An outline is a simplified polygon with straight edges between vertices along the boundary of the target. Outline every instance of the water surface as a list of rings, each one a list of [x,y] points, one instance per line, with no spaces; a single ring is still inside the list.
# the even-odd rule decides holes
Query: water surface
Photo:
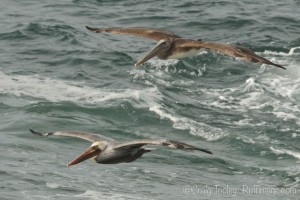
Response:
[[[300,103],[300,70],[299,1],[245,1],[241,2],[223,1],[117,1],[76,0],[70,1],[12,1],[4,0],[0,9],[0,113],[0,155],[1,199],[199,199],[299,199],[300,151]],[[285,65],[287,71],[270,66],[244,62],[215,53],[206,51],[197,56],[179,60],[164,61],[153,59],[138,68],[132,67],[136,60],[155,45],[154,41],[132,36],[93,33],[86,30],[85,25],[100,27],[139,26],[165,29],[188,38],[216,41],[241,45],[274,62]],[[155,151],[130,164],[102,165],[86,162],[67,169],[66,164],[91,144],[85,141],[69,138],[40,138],[29,133],[29,127],[40,131],[71,130],[94,132],[122,141],[146,138],[169,138],[212,150],[213,156],[197,152],[189,152],[157,147]]]

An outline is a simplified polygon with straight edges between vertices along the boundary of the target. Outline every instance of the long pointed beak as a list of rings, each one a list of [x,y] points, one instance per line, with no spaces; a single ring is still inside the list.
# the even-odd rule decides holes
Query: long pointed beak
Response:
[[[156,56],[158,53],[162,48],[161,43],[158,43],[155,47],[140,59],[135,63],[135,67],[137,67],[139,65],[144,63],[150,59]]]
[[[101,151],[99,148],[94,148],[90,147],[86,150],[80,155],[76,158],[71,161],[67,164],[67,167],[69,167],[73,165],[77,164],[81,162],[83,162],[83,161],[98,155],[102,152]]]

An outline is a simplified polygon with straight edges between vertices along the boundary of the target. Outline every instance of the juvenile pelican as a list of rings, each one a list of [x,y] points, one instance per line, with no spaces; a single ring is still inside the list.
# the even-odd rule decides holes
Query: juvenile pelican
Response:
[[[237,57],[251,62],[272,65],[280,68],[285,69],[282,65],[276,64],[266,59],[255,54],[255,53],[248,49],[234,45],[228,44],[220,43],[198,40],[185,39],[170,32],[156,29],[144,28],[136,28],[138,27],[130,28],[94,28],[87,26],[85,27],[89,30],[98,33],[107,32],[117,34],[127,34],[144,37],[158,41],[157,45],[148,53],[135,63],[135,66],[137,66],[156,56],[163,60],[170,59],[178,59],[190,56],[195,55],[200,51],[204,49],[210,49],[233,57]]]
[[[74,137],[90,141],[93,144],[79,156],[68,163],[67,166],[75,165],[87,159],[94,159],[97,163],[106,164],[116,164],[125,162],[126,163],[132,162],[141,157],[145,153],[152,151],[143,147],[145,145],[156,145],[167,146],[173,148],[181,149],[186,150],[196,150],[211,154],[213,153],[206,149],[198,148],[188,144],[171,140],[157,139],[145,139],[130,141],[131,142],[120,143],[110,138],[96,134],[82,132],[70,131],[65,131],[49,132],[45,133],[37,132],[31,129],[29,129],[31,133],[41,136],[52,136],[50,135],[61,136]]]

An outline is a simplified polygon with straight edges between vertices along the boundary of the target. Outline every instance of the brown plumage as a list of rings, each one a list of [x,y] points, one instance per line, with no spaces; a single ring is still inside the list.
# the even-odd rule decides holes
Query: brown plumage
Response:
[[[72,131],[63,131],[49,132],[43,133],[39,132],[29,129],[31,133],[41,136],[58,136],[73,137],[78,138],[92,142],[92,145],[79,156],[71,161],[69,163],[67,166],[75,165],[87,159],[92,159],[98,163],[105,164],[116,164],[125,162],[126,163],[132,162],[141,157],[144,153],[151,152],[151,150],[143,147],[143,146],[148,145],[157,145],[184,150],[195,150],[204,152],[212,155],[212,152],[206,149],[195,147],[191,145],[185,143],[172,140],[160,139],[145,139],[130,141],[131,142],[120,143],[110,138],[97,134],[88,133],[84,132]]]
[[[105,32],[109,33],[120,34],[126,34],[133,35],[137,36],[144,37],[158,41],[165,38],[180,38],[180,36],[178,36],[170,32],[157,29],[151,29],[138,27],[126,28],[116,28],[118,27],[112,28],[94,28],[86,26],[87,29],[94,32],[99,33]]]
[[[252,51],[243,47],[240,47],[235,45],[220,43],[198,40],[185,39],[170,32],[162,30],[146,28],[141,28],[137,27],[133,28],[94,28],[86,26],[87,29],[94,32],[99,33],[105,32],[117,34],[125,34],[139,36],[158,41],[157,45],[148,53],[137,62],[135,66],[142,64],[153,57],[156,56],[163,60],[173,58],[181,58],[197,54],[200,50],[205,49],[209,49],[230,56],[240,58],[244,60],[256,63],[266,64],[275,66],[284,69],[286,68],[281,65],[277,64],[257,55]]]

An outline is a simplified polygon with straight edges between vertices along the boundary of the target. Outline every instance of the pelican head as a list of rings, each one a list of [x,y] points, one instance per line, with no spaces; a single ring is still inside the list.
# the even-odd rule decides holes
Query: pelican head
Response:
[[[150,59],[156,56],[163,54],[169,50],[171,46],[171,40],[167,39],[161,39],[154,48],[145,55],[139,60],[135,63],[135,67],[137,67],[139,65],[144,63]]]
[[[68,167],[79,163],[83,161],[88,159],[92,159],[96,157],[105,149],[107,144],[104,142],[94,142],[93,144],[80,155],[71,161],[67,164]]]

